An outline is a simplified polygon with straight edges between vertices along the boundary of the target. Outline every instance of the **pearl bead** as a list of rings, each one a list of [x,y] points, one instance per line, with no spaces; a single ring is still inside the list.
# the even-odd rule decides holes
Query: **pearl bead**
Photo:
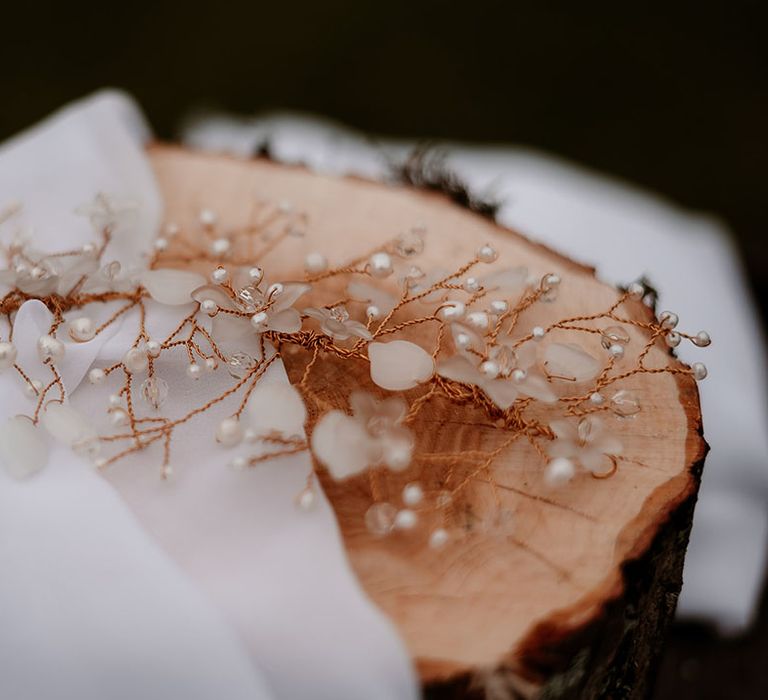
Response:
[[[30,271],[30,275],[35,279],[41,279],[45,277],[47,273],[43,267],[38,266],[34,266]]]
[[[540,326],[537,326],[532,329],[531,333],[534,341],[538,341],[544,338],[546,332],[544,328]]]
[[[467,324],[474,329],[482,331],[488,329],[490,322],[488,314],[482,311],[476,311],[469,314],[466,319]]]
[[[280,283],[272,283],[267,289],[267,296],[269,300],[271,300],[278,296],[282,294],[284,290],[284,286]]]
[[[46,335],[39,338],[37,345],[39,357],[44,362],[50,359],[55,362],[61,360],[65,353],[65,346],[61,341],[51,335]]]
[[[480,370],[483,375],[489,379],[494,379],[498,377],[501,370],[498,363],[489,360],[483,362],[480,366]]]
[[[416,513],[412,510],[406,508],[399,511],[397,513],[394,520],[394,528],[400,530],[409,530],[414,528],[418,520]]]
[[[238,418],[232,416],[224,419],[220,422],[216,431],[216,441],[225,446],[230,447],[239,444],[243,437],[243,428]]]
[[[378,306],[373,305],[369,305],[366,310],[367,317],[373,320],[381,319],[382,314]]]
[[[635,283],[630,284],[627,290],[630,298],[636,300],[641,300],[645,294],[645,286],[637,282],[633,282]]]
[[[449,536],[448,532],[444,528],[440,528],[433,531],[430,535],[429,542],[429,546],[433,549],[440,549],[448,542]]]
[[[105,371],[99,368],[95,368],[90,370],[88,374],[88,379],[90,383],[95,385],[103,382],[106,377]]]
[[[593,392],[590,397],[590,402],[594,405],[599,406],[605,403],[605,398],[602,394],[598,392]]]
[[[480,284],[478,279],[474,277],[467,277],[464,281],[463,286],[464,290],[468,292],[472,293],[476,292],[480,290]]]
[[[111,394],[108,399],[108,402],[111,407],[118,407],[121,405],[122,401],[120,396],[116,394]]]
[[[312,509],[316,501],[316,496],[314,491],[310,488],[304,488],[298,495],[296,499],[296,504],[299,509],[303,511],[308,511]]]
[[[123,359],[123,363],[128,371],[133,374],[140,373],[146,370],[148,366],[148,359],[146,351],[137,347],[128,350]]]
[[[470,336],[466,333],[461,332],[456,334],[454,341],[457,348],[463,350],[468,348],[471,344],[471,340]]]
[[[204,299],[201,303],[200,307],[203,312],[212,317],[218,310],[218,306],[214,300],[210,299]]]
[[[212,371],[216,370],[218,366],[218,362],[215,358],[211,357],[212,358],[206,358],[205,363],[205,369],[208,371]]]
[[[543,281],[545,289],[550,289],[559,285],[562,279],[556,274],[549,274],[545,276]]]
[[[251,323],[253,327],[256,331],[261,332],[267,330],[268,316],[266,312],[262,311],[255,314],[251,317]]]
[[[464,316],[466,309],[464,302],[458,301],[450,300],[438,309],[437,316],[442,320],[450,322],[459,320]]]
[[[488,245],[483,245],[477,252],[477,259],[482,262],[488,264],[493,263],[498,257],[498,253],[492,246]]]
[[[572,479],[575,473],[575,467],[572,461],[566,458],[561,457],[550,461],[546,468],[545,475],[545,481],[552,486],[558,486],[566,483]]]
[[[493,300],[490,305],[491,310],[494,314],[501,315],[507,313],[509,310],[509,305],[507,301],[503,300]]]
[[[174,223],[168,223],[165,228],[165,233],[166,237],[170,238],[174,238],[180,232],[180,228],[178,224]]]
[[[218,221],[218,217],[216,213],[210,209],[206,208],[201,210],[199,216],[199,220],[202,225],[207,228],[213,227]]]
[[[258,284],[262,281],[264,274],[263,268],[255,266],[250,268],[248,272],[249,279],[254,283]]]
[[[669,311],[663,311],[659,316],[662,328],[668,329],[672,329],[676,327],[679,321],[677,314]]]
[[[160,341],[150,339],[146,345],[147,354],[153,358],[157,358],[161,353],[162,347]]]
[[[95,253],[97,249],[96,245],[91,242],[83,245],[81,249],[85,255],[91,255]]]
[[[608,350],[611,356],[618,359],[623,357],[625,351],[623,346],[617,343],[610,346]]]
[[[77,342],[86,342],[92,340],[95,336],[96,329],[92,319],[85,317],[74,319],[69,325],[69,335],[71,339]]]
[[[94,460],[93,464],[95,468],[99,469],[103,469],[107,464],[108,460],[103,457],[99,457]]]
[[[248,462],[247,457],[239,456],[232,459],[229,464],[230,468],[235,471],[243,471],[247,466]]]
[[[310,252],[305,256],[304,266],[307,273],[312,274],[319,274],[325,272],[328,267],[328,261],[326,257],[319,252]]]
[[[517,368],[512,371],[511,376],[512,380],[517,383],[522,382],[527,376],[527,371],[519,368]]]
[[[700,381],[706,378],[708,374],[708,370],[704,364],[700,362],[697,362],[692,365],[693,375],[696,380]]]
[[[402,499],[405,504],[409,506],[414,506],[419,504],[423,499],[424,493],[420,484],[414,482],[406,485],[403,490],[402,495]]]
[[[195,362],[191,362],[186,368],[186,372],[189,378],[196,380],[199,379],[201,373],[201,369],[200,365]]]
[[[229,277],[229,273],[227,269],[221,266],[220,266],[213,271],[211,276],[213,281],[218,284],[226,282]]]
[[[11,342],[0,342],[0,370],[8,369],[15,364],[17,356],[17,349]]]
[[[125,425],[128,421],[128,413],[123,409],[118,407],[110,410],[109,415],[110,423],[114,426],[118,426]]]
[[[711,343],[711,339],[709,334],[705,331],[699,331],[696,335],[692,340],[694,344],[700,347],[708,347]]]
[[[217,238],[212,242],[211,246],[211,250],[214,255],[220,256],[225,254],[230,251],[231,244],[229,240],[225,238]]]
[[[157,238],[154,243],[155,249],[160,252],[166,251],[169,245],[168,239],[162,238]]]
[[[43,389],[43,385],[42,381],[36,379],[32,379],[31,381],[25,384],[25,393],[28,397],[33,398],[37,397]]]
[[[681,337],[679,333],[675,331],[671,331],[665,335],[665,341],[668,346],[672,348],[679,346],[681,341]]]
[[[393,265],[390,255],[384,252],[378,252],[371,255],[369,259],[369,270],[371,275],[376,278],[384,278],[393,273]]]

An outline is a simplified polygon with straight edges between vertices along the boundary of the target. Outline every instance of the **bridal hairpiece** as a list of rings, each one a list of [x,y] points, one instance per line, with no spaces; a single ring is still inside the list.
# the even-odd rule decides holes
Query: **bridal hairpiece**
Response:
[[[562,287],[559,275],[543,270],[533,274],[484,244],[472,259],[453,269],[423,269],[417,264],[430,235],[416,226],[357,259],[330,263],[335,251],[309,253],[296,279],[273,279],[264,260],[271,251],[305,235],[312,223],[288,203],[260,205],[255,222],[239,228],[222,227],[214,210],[202,209],[194,231],[167,224],[144,268],[127,269],[109,256],[110,242],[128,228],[135,206],[101,195],[79,211],[89,217],[98,239],[75,250],[43,253],[20,235],[6,249],[7,268],[0,272],[0,286],[8,289],[0,301],[0,315],[8,320],[8,337],[0,340],[0,371],[14,373],[31,401],[3,427],[0,448],[15,474],[24,475],[43,467],[47,457],[45,432],[92,460],[102,470],[130,454],[156,446],[161,452],[161,477],[171,477],[174,430],[192,420],[205,422],[208,409],[236,396],[237,410],[207,429],[222,448],[238,451],[228,464],[238,471],[286,455],[310,451],[315,469],[296,502],[301,510],[313,507],[316,475],[324,470],[337,482],[366,474],[371,497],[361,518],[373,535],[412,530],[423,520],[429,523],[428,543],[440,548],[452,537],[451,506],[468,483],[479,479],[496,488],[490,465],[516,441],[528,441],[540,459],[542,478],[554,487],[575,479],[611,477],[622,465],[622,421],[631,421],[643,408],[640,393],[626,385],[630,377],[670,373],[706,378],[705,365],[655,367],[648,363],[649,350],[658,342],[674,349],[685,339],[702,348],[711,343],[706,331],[691,336],[678,330],[678,317],[670,311],[640,320],[624,310],[628,300],[649,300],[653,291],[643,283],[631,284],[609,308],[539,326],[531,322],[536,305],[556,305]],[[71,345],[88,344],[120,323],[135,321],[136,329],[119,362],[90,368],[86,376],[92,385],[112,384],[104,403],[112,429],[100,434],[89,416],[71,406],[63,377]],[[449,452],[423,447],[414,426],[427,405],[447,401],[459,412],[472,410],[503,437],[490,449]],[[162,414],[171,388],[163,376],[165,363],[184,364],[188,383],[211,373],[227,373],[227,388],[173,417]],[[35,342],[45,375],[34,375],[20,361],[14,338],[14,321],[23,305],[43,304],[51,320]],[[397,499],[384,500],[378,485],[383,472],[412,474],[415,465],[436,475],[437,490],[414,480],[404,482]],[[179,309],[178,324],[164,337],[152,337],[147,330],[154,305]],[[367,385],[345,391],[335,384],[341,367],[365,368]],[[260,381],[279,357],[293,367],[294,384]],[[12,220],[18,206],[0,213],[0,225]],[[110,312],[97,322],[93,309],[107,306]]]

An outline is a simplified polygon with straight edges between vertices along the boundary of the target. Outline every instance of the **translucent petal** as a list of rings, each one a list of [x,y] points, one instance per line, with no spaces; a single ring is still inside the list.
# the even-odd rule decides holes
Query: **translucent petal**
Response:
[[[48,447],[43,435],[39,429],[34,426],[28,418],[21,416],[16,416],[8,419],[0,428],[0,457],[9,475],[16,479],[20,479],[30,476],[44,467],[48,458]]]
[[[439,375],[448,379],[466,384],[475,385],[481,384],[484,378],[478,370],[466,357],[460,355],[456,355],[439,362],[436,370]]]
[[[601,450],[603,453],[616,456],[622,454],[623,450],[623,446],[620,440],[615,436],[607,434],[602,434],[594,444],[594,448]]]
[[[387,314],[396,304],[395,298],[391,295],[375,286],[359,281],[351,281],[347,288],[347,292],[351,299],[363,302],[368,302],[376,306],[383,314]]]
[[[597,376],[601,368],[601,364],[598,360],[575,344],[552,343],[544,350],[544,360],[546,368],[549,374],[560,378],[570,379],[579,382],[587,381]]]
[[[277,433],[287,438],[303,436],[307,414],[304,402],[298,390],[291,385],[283,382],[260,381],[251,394],[248,404],[248,425],[257,435],[263,437],[273,433]]]
[[[354,335],[368,341],[372,340],[373,336],[365,325],[359,322],[353,320],[349,320],[344,323],[345,328],[349,334]]]
[[[515,267],[513,268],[507,268],[496,271],[480,279],[480,281],[484,289],[491,291],[495,291],[504,295],[511,296],[521,291],[526,285],[528,277],[528,270],[524,267]]]
[[[369,464],[369,437],[360,422],[335,409],[323,415],[315,426],[311,441],[313,453],[319,461],[327,467],[332,477],[338,481],[365,470]]]
[[[198,274],[190,271],[171,269],[146,270],[140,277],[141,283],[153,299],[164,305],[182,305],[192,302],[192,293],[201,286],[205,284],[205,278]]]
[[[596,475],[604,475],[608,473],[612,470],[613,466],[612,460],[604,453],[601,450],[588,448],[580,451],[578,457],[579,461],[584,468]]]
[[[84,415],[67,403],[51,402],[47,406],[42,416],[42,422],[47,431],[57,440],[70,447],[80,453],[89,451],[97,445],[98,435],[91,421]]]
[[[537,360],[537,343],[530,341],[524,343],[515,349],[515,354],[516,352],[518,362],[517,367],[526,370],[535,365]]]
[[[219,313],[211,319],[211,332],[218,345],[223,346],[240,341],[245,338],[253,335],[253,328],[249,319],[225,313]]]
[[[370,364],[371,377],[374,383],[385,389],[393,391],[400,391],[412,388],[428,380],[435,373],[434,362],[431,356],[419,346],[408,341],[396,340],[387,343],[373,342],[369,344],[368,349]]]
[[[295,333],[301,329],[301,317],[298,311],[292,308],[286,308],[286,309],[269,314],[267,326],[269,330],[285,333]]]
[[[191,295],[192,299],[200,303],[208,299],[212,300],[221,308],[232,310],[236,308],[235,302],[224,290],[221,286],[215,285],[205,284],[194,289]]]
[[[311,285],[303,283],[285,283],[281,294],[274,298],[274,302],[270,308],[274,312],[283,310],[292,306],[300,297],[311,289]]]
[[[498,408],[505,410],[511,406],[519,395],[518,387],[510,380],[504,379],[495,379],[493,380],[487,380],[480,386],[486,394]]]
[[[548,424],[559,440],[569,440],[576,441],[577,437],[576,427],[572,422],[565,420],[555,420]]]
[[[542,376],[533,373],[529,373],[524,380],[517,384],[520,393],[546,403],[552,403],[558,400],[556,395],[548,381]]]

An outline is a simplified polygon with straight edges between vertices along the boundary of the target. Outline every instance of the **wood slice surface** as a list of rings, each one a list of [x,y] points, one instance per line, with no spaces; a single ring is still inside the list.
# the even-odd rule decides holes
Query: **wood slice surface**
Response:
[[[378,540],[365,530],[362,515],[371,501],[370,479],[362,476],[337,484],[321,472],[322,484],[337,514],[351,565],[369,596],[393,621],[412,656],[429,697],[511,697],[539,694],[546,697],[640,697],[647,692],[665,627],[674,610],[692,512],[706,446],[702,436],[697,388],[690,375],[633,375],[620,385],[639,394],[643,410],[631,419],[607,415],[605,420],[625,444],[618,473],[604,481],[583,475],[556,492],[544,484],[542,458],[523,440],[512,445],[490,467],[498,489],[478,478],[465,489],[450,524],[461,532],[438,552],[427,547],[423,538],[402,534]],[[166,207],[166,219],[194,229],[201,207],[214,208],[225,225],[242,226],[253,216],[253,201],[291,201],[307,218],[305,237],[288,240],[260,262],[271,280],[301,278],[305,254],[319,249],[336,265],[363,255],[415,225],[426,228],[426,247],[417,264],[455,270],[485,242],[494,245],[505,265],[523,265],[536,274],[557,273],[563,278],[557,303],[537,305],[519,319],[523,329],[610,308],[620,292],[597,280],[592,269],[576,263],[457,204],[439,192],[321,175],[264,160],[241,160],[156,145],[149,152]],[[420,451],[490,450],[500,443],[504,431],[483,427],[479,410],[438,400],[420,415],[414,428]],[[373,389],[367,374],[329,363],[319,366],[329,404],[345,409],[349,390],[360,385]],[[403,475],[379,475],[378,488],[394,502],[405,481],[420,480],[428,491],[441,489],[444,473],[417,463]],[[683,367],[659,340],[648,353],[649,365]],[[622,305],[626,317],[646,321],[652,311],[639,301]],[[596,336],[578,338],[596,356],[603,351]],[[644,345],[647,331],[629,326],[632,343]],[[302,373],[289,356],[286,362],[292,380]],[[499,512],[511,514],[511,523],[497,523]],[[437,526],[444,514],[426,514]],[[559,331],[558,340],[568,342],[569,331]]]

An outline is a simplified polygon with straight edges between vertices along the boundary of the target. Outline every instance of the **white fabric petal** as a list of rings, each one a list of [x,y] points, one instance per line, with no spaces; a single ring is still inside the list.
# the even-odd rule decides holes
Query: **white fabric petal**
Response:
[[[497,296],[514,297],[524,290],[528,277],[528,270],[524,267],[514,267],[512,268],[506,268],[495,271],[481,278],[480,281],[483,288]]]
[[[42,414],[42,423],[46,429],[55,439],[73,449],[79,449],[95,442],[98,435],[93,423],[82,413],[67,403],[52,401],[46,407]]]
[[[480,387],[499,409],[505,410],[511,406],[517,398],[519,394],[518,388],[511,380],[505,379],[496,379],[492,380],[486,380]]]
[[[428,380],[434,374],[435,368],[433,358],[419,346],[408,341],[396,340],[387,343],[373,342],[368,345],[371,377],[374,383],[385,389],[393,391],[400,391],[410,389]]]
[[[438,362],[436,370],[439,375],[445,378],[465,384],[476,385],[481,384],[484,378],[475,366],[465,357],[461,355],[456,355]]]
[[[526,378],[517,384],[519,392],[527,396],[532,397],[546,403],[552,403],[556,401],[558,397],[547,380],[543,377],[529,372]]]
[[[338,410],[333,410],[323,415],[317,423],[313,431],[311,443],[313,452],[318,459],[329,471],[335,480],[341,480],[363,471],[369,465],[370,439],[360,422]]]
[[[544,349],[544,362],[547,372],[551,375],[580,382],[587,381],[597,376],[601,369],[600,362],[577,345],[568,343],[551,343]]]
[[[389,313],[396,304],[396,300],[394,296],[376,286],[357,280],[352,280],[347,287],[347,293],[351,299],[362,302],[367,302],[376,306],[383,315]]]
[[[259,382],[251,394],[248,404],[248,426],[260,437],[266,436],[274,432],[282,435],[287,438],[303,435],[307,414],[306,408],[303,400],[297,389],[286,383],[263,380]]]
[[[192,293],[205,283],[205,278],[201,275],[187,270],[167,269],[146,270],[141,276],[141,283],[153,299],[162,304],[177,306],[193,302]]]
[[[300,330],[302,325],[300,313],[295,308],[288,308],[269,315],[267,325],[268,329],[278,332],[289,333],[294,333]]]
[[[293,306],[298,299],[311,289],[311,285],[303,283],[285,283],[281,294],[276,297],[271,307],[272,311],[280,311]]]

